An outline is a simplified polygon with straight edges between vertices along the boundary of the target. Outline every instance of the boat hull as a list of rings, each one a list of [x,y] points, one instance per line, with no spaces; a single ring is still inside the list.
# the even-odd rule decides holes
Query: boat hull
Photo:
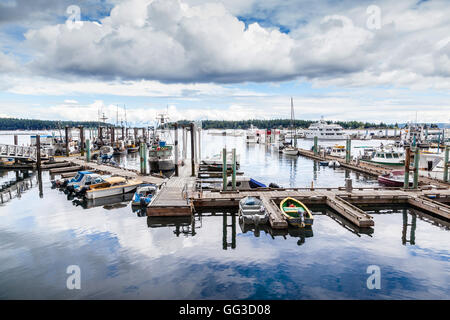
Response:
[[[137,188],[138,184],[134,184],[136,185],[116,186],[118,187],[104,188],[106,189],[88,191],[86,192],[85,197],[88,199],[96,199],[110,196],[123,194],[128,193],[133,191]]]
[[[283,154],[287,155],[291,155],[294,156],[298,155],[298,150],[283,150],[283,152],[282,150]]]
[[[404,181],[401,180],[403,179],[395,180],[397,179],[392,179],[388,177],[385,175],[381,175],[379,176],[378,177],[378,182],[386,186],[393,187],[403,187],[404,185]],[[413,184],[410,180],[409,184],[410,186]]]
[[[173,160],[158,160],[160,161],[149,160],[150,168],[153,171],[170,171],[175,169],[175,164]]]
[[[404,163],[398,163],[382,162],[370,160],[367,160],[361,159],[361,161],[371,163],[383,165],[396,166],[404,166]]]

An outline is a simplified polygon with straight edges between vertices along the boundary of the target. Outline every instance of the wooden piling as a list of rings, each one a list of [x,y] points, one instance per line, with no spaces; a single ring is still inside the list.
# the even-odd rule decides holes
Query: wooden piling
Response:
[[[84,143],[85,145],[84,134],[84,130],[83,126],[81,126],[79,127],[80,131],[80,150],[81,156],[84,156],[85,148]]]
[[[67,158],[70,154],[69,149],[69,127],[67,126],[65,126],[65,149],[66,153],[65,151]]]
[[[191,165],[192,171],[191,176],[194,177],[195,177],[195,141],[194,136],[195,132],[194,125],[193,121],[190,125],[191,139]]]
[[[450,146],[446,146],[445,148],[444,163],[444,171],[443,178],[444,182],[449,182],[449,172],[448,174],[449,168],[449,154]]]
[[[232,186],[232,190],[235,191],[236,191],[236,148],[233,148],[232,151]],[[226,169],[225,167],[225,171],[226,173]]]
[[[417,189],[418,185],[419,167],[419,156],[420,158],[419,148],[417,147],[415,148],[414,161],[414,169],[413,184],[413,188],[416,189]]]
[[[223,191],[226,191],[227,189],[227,156],[227,152],[226,148],[223,148],[223,168],[222,172],[223,182]]]
[[[404,188],[407,189],[409,188],[409,179],[410,161],[411,154],[410,151],[411,151],[410,147],[406,147],[405,150],[405,161],[404,180]]]
[[[179,176],[178,167],[178,123],[174,123],[174,129],[175,143],[174,148],[175,158],[174,156],[175,162],[175,176]]]

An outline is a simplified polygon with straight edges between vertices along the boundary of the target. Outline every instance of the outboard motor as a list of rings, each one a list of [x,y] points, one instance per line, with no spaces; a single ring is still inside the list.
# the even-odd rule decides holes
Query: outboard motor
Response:
[[[274,189],[282,188],[280,186],[274,183],[270,183],[269,186],[269,188],[276,188]]]

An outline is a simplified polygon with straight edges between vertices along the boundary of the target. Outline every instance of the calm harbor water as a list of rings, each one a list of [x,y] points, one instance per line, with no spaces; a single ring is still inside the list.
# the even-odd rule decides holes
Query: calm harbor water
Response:
[[[44,196],[39,196],[35,176],[33,187],[17,198],[0,206],[0,299],[9,299],[223,299],[448,299],[450,295],[450,244],[449,223],[429,216],[419,211],[401,207],[378,207],[364,208],[374,217],[375,228],[359,229],[330,210],[321,207],[313,208],[315,220],[312,230],[291,229],[284,231],[271,230],[268,226],[257,230],[240,225],[236,215],[231,212],[196,215],[194,220],[147,218],[132,210],[129,202],[116,199],[117,203],[96,202],[83,207],[80,202],[51,187],[48,171],[42,174]],[[284,156],[264,145],[246,146],[243,137],[229,137],[213,136],[203,133],[202,157],[218,153],[225,144],[228,149],[236,148],[241,160],[241,170],[248,176],[267,184],[273,182],[283,186],[309,187],[313,180],[316,187],[343,186],[346,177],[351,177],[355,186],[378,186],[376,179],[339,168],[335,169],[317,166],[311,159]],[[71,265],[78,265],[81,271],[81,290],[68,290],[66,268]],[[381,273],[381,289],[368,290],[366,283],[369,276],[366,271],[369,265],[379,266]],[[123,166],[139,168],[139,155],[130,155],[126,158],[116,158]],[[15,172],[2,172],[0,178],[1,183],[15,178]],[[312,141],[299,141],[300,146],[307,148],[312,145]],[[380,141],[360,141],[361,146],[371,143],[378,145]]]

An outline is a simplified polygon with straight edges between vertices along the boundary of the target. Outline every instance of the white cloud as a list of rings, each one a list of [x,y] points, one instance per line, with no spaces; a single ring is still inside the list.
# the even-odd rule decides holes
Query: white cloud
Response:
[[[430,78],[432,86],[444,82],[446,87],[450,69],[449,45],[442,45],[442,41],[448,38],[450,7],[443,6],[442,2],[424,4],[416,8],[414,2],[407,0],[400,3],[381,2],[382,30],[369,30],[366,26],[367,13],[364,5],[348,4],[337,14],[321,6],[324,16],[311,18],[307,23],[295,28],[288,35],[275,28],[263,27],[256,22],[247,26],[234,15],[252,9],[256,4],[252,1],[225,3],[186,2],[181,0],[128,0],[116,5],[109,16],[101,20],[101,27],[87,20],[80,29],[69,30],[65,25],[51,25],[26,33],[27,43],[38,51],[32,65],[45,75],[58,73],[106,78],[143,79],[167,82],[236,82],[255,81],[262,82],[301,78],[324,80],[337,77],[350,80],[349,85],[360,79],[352,74],[364,73],[364,84],[377,84],[386,80],[386,71],[400,75],[391,80],[390,85],[412,85],[418,82],[425,86]],[[274,9],[273,2],[269,2],[267,9]],[[294,5],[289,2],[285,11]]]

